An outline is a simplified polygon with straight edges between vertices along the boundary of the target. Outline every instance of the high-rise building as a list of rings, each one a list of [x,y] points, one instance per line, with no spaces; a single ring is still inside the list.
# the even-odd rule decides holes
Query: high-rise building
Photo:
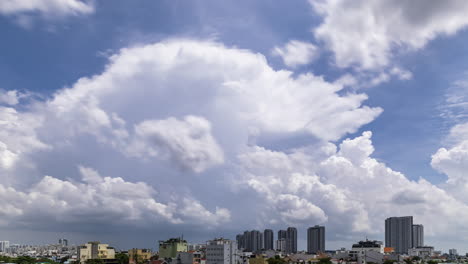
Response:
[[[285,238],[281,238],[281,239],[276,240],[276,250],[281,252],[285,252],[286,250],[286,240]]]
[[[9,241],[0,241],[0,252],[6,252],[7,250],[10,246],[9,243],[10,245]]]
[[[423,225],[419,224],[416,224],[412,226],[412,247],[416,248],[419,247],[423,247],[424,245],[424,230]]]
[[[321,252],[325,252],[325,227],[316,225],[316,226],[308,228],[307,233],[307,252],[310,254],[316,254]]]
[[[207,242],[206,251],[206,264],[237,264],[239,259],[239,255],[237,251],[238,246],[236,241],[228,240],[220,238],[221,239],[215,239]]]
[[[105,261],[107,260],[115,260],[115,249],[111,247],[110,248],[108,244],[101,244],[100,242],[94,241],[96,242],[89,242],[83,245],[78,247],[78,257],[81,264],[85,264],[89,259],[100,259],[104,261],[105,263],[109,261]]]
[[[286,239],[287,237],[287,231],[285,230],[279,230],[278,233],[278,240],[282,239]]]
[[[294,227],[288,227],[286,231],[287,232],[286,237],[286,253],[297,253],[297,229]]]
[[[263,247],[263,233],[257,230],[253,230],[251,231],[246,231],[242,234],[240,234],[236,236],[236,240],[239,245],[238,244],[238,249],[241,249],[245,251],[252,252],[258,252],[262,251]]]
[[[253,252],[259,252],[262,250],[263,246],[263,235],[260,231],[256,230],[252,230],[251,232],[250,230],[250,236],[251,246],[248,250],[248,251]]]
[[[274,241],[274,237],[273,230],[269,229],[265,229],[264,232],[264,250],[272,250],[275,248],[273,247]]]
[[[62,247],[67,247],[68,245],[68,240],[64,238],[60,238],[58,241],[59,245],[64,246]]]
[[[402,217],[390,217],[385,220],[385,247],[392,247],[396,253],[407,254],[409,249],[413,247],[413,216],[406,216]]]

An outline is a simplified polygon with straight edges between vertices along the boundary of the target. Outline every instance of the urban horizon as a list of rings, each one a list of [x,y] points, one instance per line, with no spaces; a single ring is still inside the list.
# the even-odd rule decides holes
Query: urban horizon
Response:
[[[468,89],[468,0],[294,0],[138,0],[0,0],[0,225],[0,248],[15,244],[41,245],[65,237],[77,246],[73,250],[65,246],[40,247],[41,253],[28,256],[0,256],[0,262],[59,264],[157,264],[281,264],[347,262],[417,264],[466,260],[455,256],[468,251]],[[174,256],[187,248],[183,243],[167,243],[167,260],[158,259],[148,251],[133,251],[146,263],[126,263],[130,253],[119,254],[119,249],[146,248],[157,249],[160,240],[182,237],[192,242],[211,242],[209,251]],[[232,255],[242,251],[242,263]],[[278,258],[268,251],[278,247]],[[207,256],[212,263],[200,263]],[[229,240],[212,240],[221,236]]]

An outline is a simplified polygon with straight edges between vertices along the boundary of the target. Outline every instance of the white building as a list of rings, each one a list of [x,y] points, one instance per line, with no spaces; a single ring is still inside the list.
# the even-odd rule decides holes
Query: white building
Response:
[[[425,246],[423,247],[418,247],[409,249],[409,253],[408,251],[409,256],[416,256],[421,258],[424,259],[430,258],[434,253],[434,248],[429,246]]]
[[[0,252],[6,252],[9,247],[9,241],[0,241]]]
[[[220,239],[215,239],[207,242],[206,251],[206,264],[240,264],[237,248],[237,242],[235,241],[219,238]]]
[[[95,241],[97,242],[89,242],[83,245],[78,247],[78,257],[80,261],[81,264],[85,264],[88,259],[104,259],[102,260],[111,259],[115,259],[115,249],[111,247],[110,248],[108,244],[100,244],[102,243]]]
[[[285,252],[286,250],[286,239],[282,238],[277,240],[276,241],[276,250],[281,252]]]
[[[356,244],[353,244],[352,249],[352,251],[365,252],[373,251],[376,252],[384,254],[384,247],[382,242],[380,241],[371,241],[367,240],[365,241],[360,241]]]

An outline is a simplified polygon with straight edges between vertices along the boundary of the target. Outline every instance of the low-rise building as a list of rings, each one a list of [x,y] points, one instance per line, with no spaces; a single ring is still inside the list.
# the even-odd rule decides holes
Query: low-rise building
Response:
[[[240,263],[237,246],[237,242],[236,241],[219,238],[220,239],[215,239],[207,242],[206,251],[206,264],[238,264]]]
[[[152,254],[151,250],[149,249],[140,249],[134,248],[129,250],[128,249],[129,263],[130,264],[137,264],[146,263],[151,258]]]
[[[95,242],[89,242],[83,245],[78,247],[78,257],[81,264],[85,264],[87,260],[92,259],[100,259],[107,263],[111,263],[115,262],[115,249],[111,247],[110,248],[108,244],[102,244],[97,241],[93,241]]]
[[[427,259],[432,257],[434,252],[434,247],[428,246],[424,246],[422,247],[418,247],[409,249],[408,255],[411,256],[415,256],[419,257],[423,259]]]

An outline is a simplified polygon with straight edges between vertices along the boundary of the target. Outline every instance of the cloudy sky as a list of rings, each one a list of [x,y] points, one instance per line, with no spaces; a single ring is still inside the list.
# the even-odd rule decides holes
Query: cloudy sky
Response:
[[[444,251],[453,247],[464,253],[468,241],[468,63],[468,2],[464,0],[405,0],[401,1],[341,0],[260,0],[256,1],[178,0],[148,1],[2,0],[0,7],[0,239],[18,243],[52,243],[65,236],[73,243],[95,240],[105,241],[118,248],[143,247],[155,248],[157,240],[182,235],[194,243],[220,236],[231,238],[247,229],[279,229],[294,225],[299,231],[299,248],[305,248],[306,228],[318,224],[327,227],[327,249],[350,247],[353,242],[366,238],[384,240],[384,219],[391,216],[414,215],[414,222],[425,225],[426,243]]]

